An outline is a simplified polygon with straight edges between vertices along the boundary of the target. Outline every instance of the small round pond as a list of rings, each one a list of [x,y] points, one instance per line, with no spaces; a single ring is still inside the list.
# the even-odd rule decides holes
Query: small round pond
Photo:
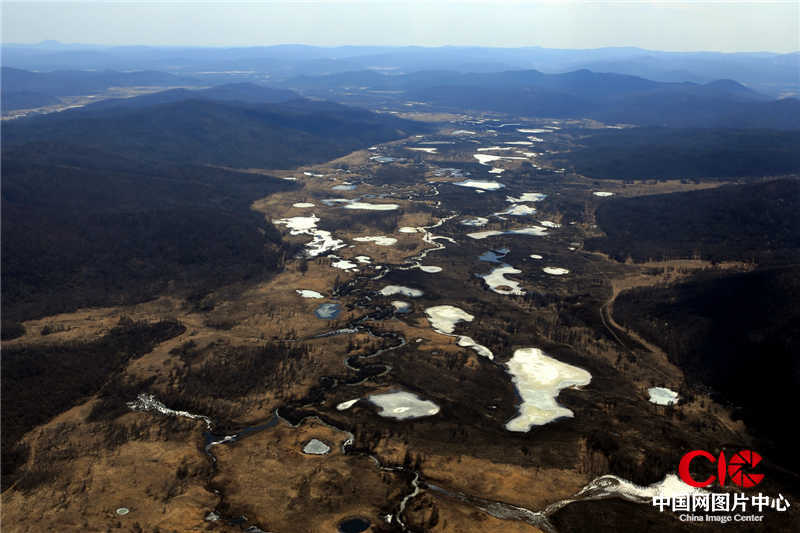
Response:
[[[339,523],[338,528],[339,532],[344,533],[360,533],[367,530],[370,526],[370,522],[363,518],[356,517],[347,519]]]
[[[337,304],[333,303],[323,303],[316,308],[314,312],[317,317],[321,319],[331,320],[337,318],[341,311],[341,307]]]

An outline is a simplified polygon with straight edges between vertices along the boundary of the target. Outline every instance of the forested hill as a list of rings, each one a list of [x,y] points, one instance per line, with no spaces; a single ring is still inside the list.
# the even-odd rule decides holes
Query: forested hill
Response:
[[[32,141],[65,142],[94,148],[126,157],[146,160],[219,165],[241,168],[289,168],[300,165],[325,161],[375,143],[401,138],[412,132],[425,130],[425,125],[387,115],[381,115],[332,103],[301,100],[275,104],[261,104],[190,99],[139,108],[135,107],[132,101],[127,104],[100,110],[93,108],[76,110],[15,121],[4,127],[3,141],[6,146],[17,145]]]
[[[109,305],[146,300],[168,290],[205,291],[226,283],[259,278],[276,271],[296,251],[282,241],[279,233],[263,216],[250,210],[252,201],[296,184],[264,175],[224,170],[214,166],[284,168],[331,159],[357,149],[425,129],[417,123],[328,103],[300,100],[282,104],[261,104],[199,100],[184,100],[152,106],[81,110],[19,120],[4,127],[2,161],[2,283],[4,320],[22,320],[92,305]]]

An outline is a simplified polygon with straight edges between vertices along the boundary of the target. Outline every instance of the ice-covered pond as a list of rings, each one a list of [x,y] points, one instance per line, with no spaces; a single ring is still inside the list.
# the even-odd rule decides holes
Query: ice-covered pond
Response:
[[[303,453],[311,455],[325,455],[329,453],[331,449],[326,443],[316,438],[312,438],[303,448]]]
[[[394,308],[397,313],[407,313],[411,311],[411,305],[407,302],[402,301],[398,300],[393,300],[395,301],[391,301],[391,304]]]
[[[428,308],[425,311],[426,315],[434,330],[440,333],[450,335],[454,333],[456,323],[464,321],[471,322],[474,318],[474,316],[457,307],[448,305],[441,305]]]
[[[484,190],[497,190],[504,187],[504,185],[498,182],[494,181],[468,179],[454,184],[462,187],[466,187],[479,189]]]
[[[506,278],[505,275],[510,274],[519,274],[523,271],[506,264],[494,269],[489,273],[485,275],[479,275],[486,283],[493,292],[504,295],[525,295],[525,290],[521,288],[519,282]]]
[[[419,398],[416,394],[403,391],[369,395],[367,400],[380,408],[379,415],[384,417],[402,420],[431,416],[437,414],[440,409],[436,404],[430,401]]]
[[[546,424],[562,417],[573,417],[572,411],[558,404],[556,398],[561,390],[568,387],[578,387],[588,385],[591,380],[591,374],[585,370],[562,362],[546,355],[539,348],[523,348],[515,351],[513,356],[506,366],[514,384],[522,400],[518,415],[510,420],[506,425],[506,430],[518,432],[528,432],[533,426]]]
[[[323,319],[330,320],[335,319],[339,315],[341,311],[341,307],[337,304],[333,303],[323,303],[315,309],[314,313],[318,318]]]
[[[488,223],[488,219],[483,217],[475,217],[462,220],[460,223],[467,226],[478,227],[486,225]]]
[[[457,307],[448,305],[441,305],[428,308],[425,310],[426,316],[434,330],[439,333],[450,336],[454,336],[455,327],[458,322],[471,322],[474,318],[474,316]],[[486,347],[475,342],[471,337],[465,336],[456,336],[458,345],[462,347],[469,347],[482,356],[493,359],[493,353]]]
[[[544,236],[548,235],[547,229],[542,227],[533,226],[514,230],[501,231],[497,230],[489,230],[480,232],[468,233],[467,236],[474,239],[481,240],[489,237],[501,235],[519,235],[540,236]]]
[[[403,286],[395,285],[387,285],[380,290],[379,293],[384,296],[390,296],[399,294],[408,297],[415,298],[423,296],[423,291],[416,289]]]
[[[648,389],[650,402],[659,405],[670,405],[678,403],[679,394],[668,388],[662,387],[655,387]]]
[[[511,251],[507,248],[499,248],[501,249],[490,250],[485,252],[477,258],[481,261],[495,263],[500,263],[503,258]]]
[[[539,202],[545,199],[547,196],[546,194],[533,192],[527,192],[521,194],[519,198],[515,198],[511,196],[506,196],[506,201],[511,203],[530,202]]]
[[[365,202],[357,201],[353,201],[344,205],[344,209],[359,210],[363,210],[386,211],[397,210],[400,206],[397,204],[388,203],[382,204],[376,204]]]

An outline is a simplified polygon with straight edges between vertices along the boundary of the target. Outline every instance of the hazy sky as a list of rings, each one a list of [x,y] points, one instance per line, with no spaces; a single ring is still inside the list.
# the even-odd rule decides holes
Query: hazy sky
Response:
[[[770,51],[800,51],[800,0],[760,1],[576,1],[470,0],[342,1],[338,0],[237,2],[220,0],[213,2],[2,2],[2,42],[30,43],[51,39],[72,43],[235,46],[298,43],[317,45],[369,44],[378,45],[429,45],[538,46],[562,48],[593,48],[605,46],[634,46],[663,50]]]

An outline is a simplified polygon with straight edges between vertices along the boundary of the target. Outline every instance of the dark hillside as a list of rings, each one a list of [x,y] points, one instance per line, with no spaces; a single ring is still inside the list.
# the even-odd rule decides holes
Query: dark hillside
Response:
[[[724,129],[707,129],[632,128],[623,130],[606,130],[577,140],[581,146],[571,151],[553,157],[555,165],[574,169],[577,173],[596,179],[677,179],[758,177],[791,173],[800,171],[800,131]]]
[[[198,289],[264,274],[280,269],[282,257],[290,253],[273,226],[248,208],[252,200],[292,186],[289,182],[272,178],[203,167],[138,164],[97,151],[58,145],[31,145],[3,154],[2,224],[3,318],[19,320],[86,306],[142,301],[159,293],[169,286]]]
[[[662,347],[695,385],[710,387],[720,400],[736,407],[737,413],[758,434],[766,437],[762,454],[774,461],[784,460],[787,465],[799,466],[793,444],[786,432],[787,417],[791,420],[800,381],[800,321],[800,267],[794,266],[762,270],[736,275],[703,274],[688,282],[666,288],[642,288],[623,293],[616,301],[614,311],[618,320]]]
[[[652,259],[700,257],[714,261],[733,260],[755,260],[759,262],[795,262],[800,254],[800,180],[785,179],[756,184],[724,186],[720,188],[673,194],[611,199],[600,206],[597,213],[598,224],[608,236],[585,241],[587,248],[606,252],[618,260],[623,261],[630,257],[637,261]]]
[[[410,132],[425,129],[420,124],[325,102],[298,101],[281,104],[252,104],[198,100],[185,100],[140,109],[112,108],[100,113],[90,110],[79,110],[21,120],[4,127],[4,144],[8,146],[34,141],[68,142],[98,149],[134,159],[229,166],[244,168],[285,168],[328,160],[374,143],[404,137]]]

